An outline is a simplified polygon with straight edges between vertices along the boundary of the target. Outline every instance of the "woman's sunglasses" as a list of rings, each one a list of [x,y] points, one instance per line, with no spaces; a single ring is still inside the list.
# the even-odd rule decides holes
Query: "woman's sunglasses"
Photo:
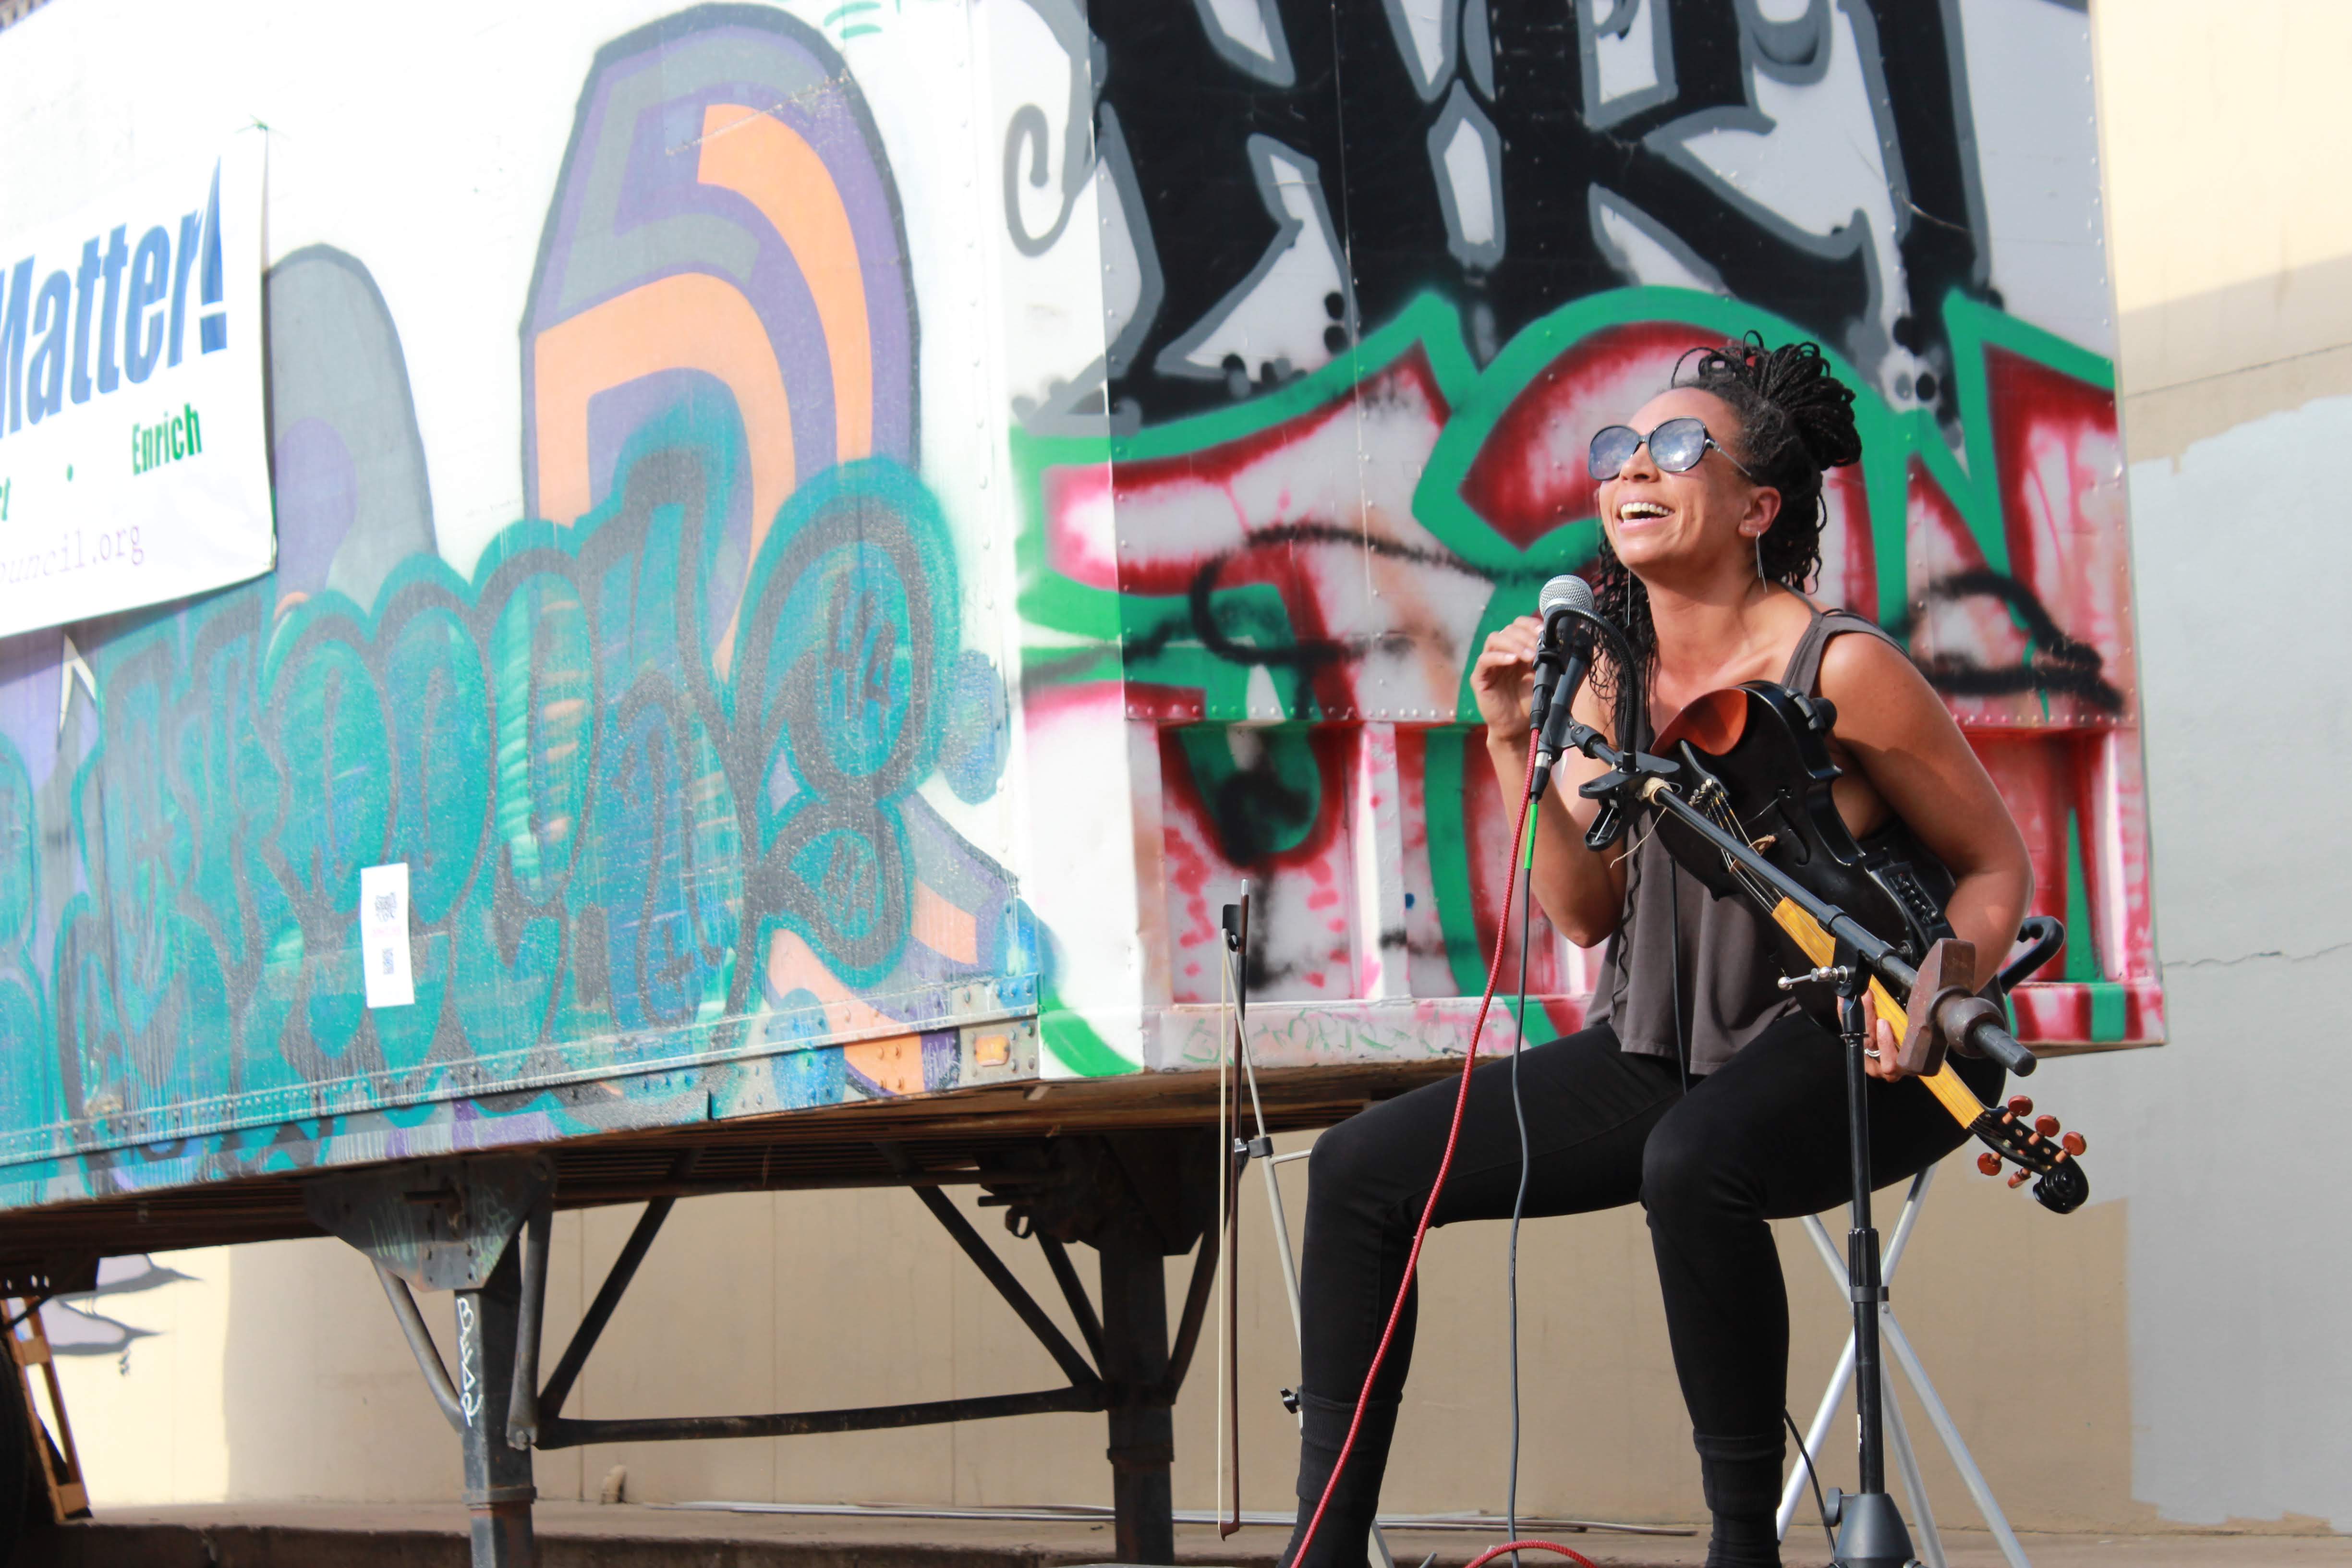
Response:
[[[1596,483],[1616,479],[1639,447],[1648,445],[1653,461],[1663,472],[1682,473],[1693,469],[1710,448],[1723,454],[1728,462],[1753,483],[1755,477],[1712,437],[1701,419],[1685,416],[1663,422],[1645,437],[1626,425],[1607,426],[1592,437],[1589,456],[1589,472]]]

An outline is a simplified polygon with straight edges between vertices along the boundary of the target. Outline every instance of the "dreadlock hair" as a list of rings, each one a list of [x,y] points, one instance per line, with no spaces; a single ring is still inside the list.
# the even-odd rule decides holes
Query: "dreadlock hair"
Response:
[[[1739,431],[1726,440],[1758,483],[1779,490],[1782,504],[1758,546],[1763,577],[1800,591],[1817,574],[1825,510],[1822,497],[1823,470],[1858,462],[1862,446],[1853,413],[1853,392],[1833,375],[1817,343],[1802,341],[1768,349],[1759,333],[1750,331],[1743,340],[1688,353],[1678,364],[1669,385],[1702,389],[1723,400],[1739,419]],[[1638,668],[1623,673],[1605,647],[1593,673],[1595,689],[1618,700],[1620,735],[1629,721],[1642,717],[1633,703],[1657,660],[1656,638],[1645,586],[1621,563],[1603,534],[1593,580],[1597,610],[1623,631]]]

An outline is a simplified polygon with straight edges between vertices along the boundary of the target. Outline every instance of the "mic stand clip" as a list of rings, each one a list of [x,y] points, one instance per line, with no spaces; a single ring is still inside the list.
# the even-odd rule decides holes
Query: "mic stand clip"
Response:
[[[1636,750],[1622,752],[1611,747],[1592,727],[1577,721],[1565,736],[1569,747],[1605,765],[1610,771],[1580,784],[1578,793],[1583,798],[1600,801],[1601,808],[1584,837],[1588,847],[1596,851],[1609,847],[1623,837],[1633,805],[1680,774],[1681,763]],[[1539,773],[1534,794],[1540,795],[1547,776]]]

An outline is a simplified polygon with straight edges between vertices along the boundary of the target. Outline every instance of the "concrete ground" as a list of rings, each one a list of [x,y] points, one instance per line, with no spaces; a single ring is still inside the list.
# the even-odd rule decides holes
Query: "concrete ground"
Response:
[[[1062,1568],[1104,1562],[1113,1556],[1108,1523],[845,1518],[551,1502],[535,1513],[544,1568]],[[457,1505],[289,1504],[121,1510],[48,1532],[19,1550],[14,1568],[458,1568],[466,1564],[467,1514]],[[2027,1535],[2024,1547],[2035,1568],[2300,1568],[2352,1563],[2352,1536],[2179,1533],[2158,1535]],[[1695,1537],[1641,1537],[1595,1531],[1561,1540],[1605,1568],[1697,1568],[1705,1543]],[[1276,1528],[1251,1527],[1222,1543],[1210,1525],[1179,1525],[1176,1554],[1182,1564],[1269,1568],[1286,1536]],[[1391,1548],[1404,1568],[1434,1552],[1438,1568],[1457,1568],[1499,1538],[1465,1531],[1392,1533]],[[1945,1533],[1948,1568],[1999,1568],[2002,1559],[1988,1535],[1952,1529]],[[1783,1557],[1790,1568],[1818,1568],[1829,1556],[1817,1529],[1793,1540]],[[1530,1554],[1531,1568],[1565,1560]]]

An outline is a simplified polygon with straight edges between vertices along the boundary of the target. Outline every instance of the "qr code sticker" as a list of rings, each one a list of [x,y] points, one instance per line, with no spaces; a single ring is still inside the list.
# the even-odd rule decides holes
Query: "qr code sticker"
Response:
[[[396,917],[399,900],[396,893],[386,891],[374,894],[373,904],[375,918],[380,921],[389,921]]]
[[[394,970],[395,956],[394,949],[387,947],[380,950],[381,962],[380,965],[381,973],[387,977],[393,976]]]

